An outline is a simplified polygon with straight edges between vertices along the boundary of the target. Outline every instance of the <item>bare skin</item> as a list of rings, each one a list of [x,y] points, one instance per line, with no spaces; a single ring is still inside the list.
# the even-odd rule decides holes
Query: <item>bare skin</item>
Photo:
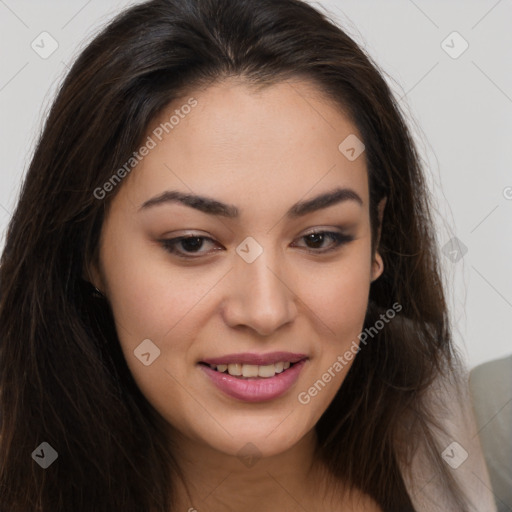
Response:
[[[312,86],[300,81],[282,83],[259,91],[232,79],[174,101],[152,125],[147,135],[193,95],[198,105],[165,135],[124,181],[107,214],[101,237],[99,265],[90,267],[90,279],[106,295],[112,306],[120,340],[129,368],[144,395],[169,423],[171,435],[177,446],[176,457],[185,477],[186,485],[178,484],[177,510],[218,511],[276,511],[315,510],[374,511],[381,510],[368,496],[335,492],[325,481],[317,456],[314,427],[340,387],[353,359],[342,368],[321,391],[304,404],[297,397],[306,391],[346,352],[362,330],[371,282],[383,273],[382,256],[371,254],[368,178],[364,154],[351,161],[337,147],[351,133],[362,139],[354,124]],[[198,363],[205,358],[240,352],[266,353],[284,351],[306,354],[308,358],[295,384],[283,396],[262,402],[247,402],[229,396],[213,386]],[[240,216],[233,218],[205,213],[187,205],[172,201],[142,208],[143,203],[170,190],[203,196],[238,207]],[[340,188],[350,188],[361,200],[346,199],[296,217],[284,215],[294,204]],[[146,338],[159,348],[161,354],[147,367],[133,353]],[[235,251],[247,237],[253,237],[263,252],[250,264]],[[186,235],[206,238],[198,248],[174,243],[175,255],[162,241]],[[249,467],[239,453],[248,446],[256,447],[256,461]],[[329,232],[348,235],[353,238],[339,245]]]

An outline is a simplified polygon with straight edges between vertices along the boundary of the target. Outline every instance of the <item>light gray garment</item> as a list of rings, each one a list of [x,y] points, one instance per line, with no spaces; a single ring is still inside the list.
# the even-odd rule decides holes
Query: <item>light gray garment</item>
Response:
[[[464,495],[464,505],[457,505],[452,494],[450,486],[437,467],[432,467],[430,458],[426,455],[428,448],[420,436],[419,446],[411,462],[401,469],[416,512],[496,512],[496,501],[492,488],[478,433],[472,405],[467,371],[457,377],[446,373],[444,377],[438,377],[430,387],[429,396],[433,421],[439,425],[439,429],[432,426],[429,429],[434,435],[443,463],[451,475],[459,485]]]
[[[505,358],[488,362],[477,367],[470,373],[470,386],[480,439],[487,464],[499,512],[512,512],[512,355]]]

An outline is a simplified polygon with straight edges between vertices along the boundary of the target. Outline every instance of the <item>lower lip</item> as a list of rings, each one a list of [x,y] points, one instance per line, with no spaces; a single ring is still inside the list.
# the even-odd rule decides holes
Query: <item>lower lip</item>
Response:
[[[279,397],[288,391],[297,380],[306,360],[302,360],[281,373],[277,374],[273,377],[265,378],[256,378],[244,379],[235,377],[228,374],[219,372],[210,368],[209,366],[201,364],[201,368],[211,380],[215,386],[229,396],[247,402],[257,402],[268,401]]]

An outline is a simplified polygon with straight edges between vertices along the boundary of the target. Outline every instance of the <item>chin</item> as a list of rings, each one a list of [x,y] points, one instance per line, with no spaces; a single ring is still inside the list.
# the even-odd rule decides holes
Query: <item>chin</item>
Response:
[[[241,421],[231,423],[227,422],[222,423],[223,429],[219,427],[216,431],[215,437],[211,437],[212,431],[203,432],[201,436],[204,442],[217,451],[233,456],[242,457],[270,457],[284,452],[289,449],[302,439],[310,429],[303,425],[298,425],[296,421],[292,421],[293,413],[286,419],[289,412],[263,421],[257,419]]]

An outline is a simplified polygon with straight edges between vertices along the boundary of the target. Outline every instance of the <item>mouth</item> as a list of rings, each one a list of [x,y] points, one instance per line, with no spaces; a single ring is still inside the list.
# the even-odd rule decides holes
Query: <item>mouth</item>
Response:
[[[299,362],[281,361],[273,364],[261,365],[236,363],[224,364],[208,364],[204,362],[200,362],[201,365],[207,366],[213,370],[222,374],[228,374],[234,377],[246,380],[264,378],[270,378],[287,371]]]
[[[286,394],[295,384],[303,368],[308,362],[309,358],[303,354],[292,354],[288,352],[278,352],[264,355],[256,354],[234,354],[220,358],[203,360],[197,364],[208,380],[212,384],[226,396],[246,402],[262,402],[274,400]]]

